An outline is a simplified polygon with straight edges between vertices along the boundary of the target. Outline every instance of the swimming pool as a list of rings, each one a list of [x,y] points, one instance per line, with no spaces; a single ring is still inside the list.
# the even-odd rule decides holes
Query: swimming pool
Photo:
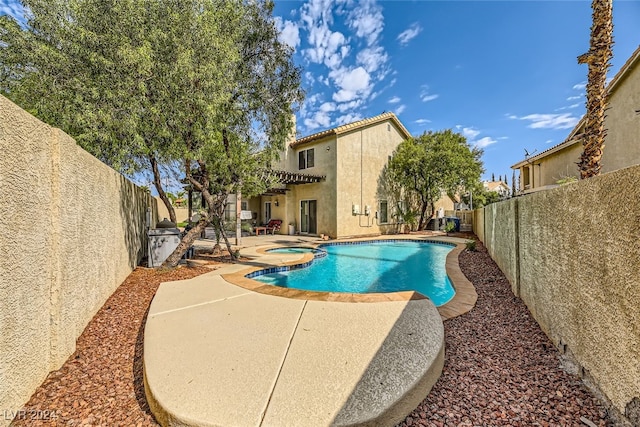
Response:
[[[441,243],[414,241],[388,241],[334,243],[320,246],[329,256],[314,258],[314,261],[304,268],[277,267],[275,272],[258,271],[246,276],[261,282],[283,287],[314,291],[356,293],[381,293],[414,290],[430,298],[436,306],[443,305],[451,299],[455,293],[445,269],[446,256],[455,246]]]

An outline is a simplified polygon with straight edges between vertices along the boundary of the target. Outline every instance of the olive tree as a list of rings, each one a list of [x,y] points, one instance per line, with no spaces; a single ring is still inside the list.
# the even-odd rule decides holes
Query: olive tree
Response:
[[[401,189],[402,197],[407,205],[407,210],[416,212],[419,216],[418,228],[423,229],[434,213],[435,202],[444,194],[456,195],[464,193],[468,189],[477,185],[483,170],[481,160],[482,150],[470,146],[463,135],[456,133],[451,130],[445,130],[436,132],[427,132],[416,138],[411,138],[401,143],[394,152],[385,171],[387,175],[385,181],[394,182],[394,186]]]

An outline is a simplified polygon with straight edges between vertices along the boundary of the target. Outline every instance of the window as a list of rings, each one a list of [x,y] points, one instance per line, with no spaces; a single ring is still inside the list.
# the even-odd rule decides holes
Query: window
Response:
[[[314,167],[314,148],[306,150],[301,150],[299,153],[299,170],[310,168]]]
[[[385,224],[388,223],[388,202],[385,200],[379,202],[379,221],[377,221],[381,224]]]
[[[248,201],[242,201],[241,204],[241,210],[246,210],[244,211],[248,210]]]

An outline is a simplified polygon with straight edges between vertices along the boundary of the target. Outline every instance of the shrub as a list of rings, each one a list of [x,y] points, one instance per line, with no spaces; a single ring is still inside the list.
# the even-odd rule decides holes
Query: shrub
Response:
[[[469,251],[476,251],[476,241],[474,240],[467,240],[466,243],[466,249]]]
[[[453,232],[454,232],[456,227],[454,222],[452,221],[447,221],[446,225],[445,226],[445,231],[447,234]]]

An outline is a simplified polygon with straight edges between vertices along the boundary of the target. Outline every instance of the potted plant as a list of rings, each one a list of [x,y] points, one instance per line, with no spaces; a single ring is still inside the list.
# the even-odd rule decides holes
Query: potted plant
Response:
[[[401,232],[405,234],[409,234],[413,230],[417,223],[418,219],[418,213],[409,209],[405,211],[400,211],[399,215],[401,220]]]

